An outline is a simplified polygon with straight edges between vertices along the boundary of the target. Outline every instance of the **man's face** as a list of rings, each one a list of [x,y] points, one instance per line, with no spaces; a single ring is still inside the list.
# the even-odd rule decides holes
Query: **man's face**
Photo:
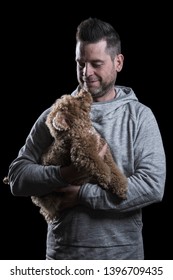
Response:
[[[116,80],[117,74],[121,69],[120,65],[119,56],[117,55],[112,62],[110,55],[106,51],[106,40],[102,40],[97,43],[88,44],[82,42],[78,42],[76,46],[76,53],[77,73],[77,77],[78,81],[82,88],[88,91],[92,94],[93,98],[101,97],[108,93],[114,86]],[[120,61],[123,63],[123,60]]]

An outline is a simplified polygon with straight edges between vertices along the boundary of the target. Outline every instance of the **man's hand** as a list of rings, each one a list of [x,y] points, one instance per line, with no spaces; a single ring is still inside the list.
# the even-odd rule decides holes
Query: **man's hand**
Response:
[[[106,153],[107,149],[108,146],[106,142],[100,151],[99,154],[99,155],[103,160]]]
[[[59,207],[60,211],[62,211],[67,208],[71,208],[79,204],[78,198],[78,194],[81,186],[69,184],[67,187],[58,188],[57,191],[63,194],[61,198],[61,201]],[[62,176],[70,181],[71,178],[77,177],[77,179],[81,179],[81,178],[86,176],[86,174],[79,174],[72,164],[71,166],[66,167],[62,167],[61,172],[62,172]],[[106,153],[107,149],[107,144],[105,144],[101,150],[98,155],[103,159]]]
[[[72,185],[68,185],[70,186],[59,188],[58,188],[57,192],[61,192],[63,194],[61,198],[61,201],[59,206],[59,210],[61,211],[67,208],[71,208],[77,205],[78,204],[79,204],[78,198],[78,194],[80,187],[81,186]]]

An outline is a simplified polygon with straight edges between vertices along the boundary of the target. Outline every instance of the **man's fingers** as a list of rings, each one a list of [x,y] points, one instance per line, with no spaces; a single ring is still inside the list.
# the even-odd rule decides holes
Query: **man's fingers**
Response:
[[[107,150],[107,146],[108,146],[106,142],[99,153],[99,156],[102,158],[104,158],[105,155]]]

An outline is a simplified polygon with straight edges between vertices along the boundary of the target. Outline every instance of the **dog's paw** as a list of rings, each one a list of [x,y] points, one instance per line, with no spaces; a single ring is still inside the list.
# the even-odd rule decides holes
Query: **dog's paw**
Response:
[[[106,190],[110,189],[109,188],[110,183],[111,179],[109,175],[105,176],[104,175],[100,175],[97,179],[98,184],[103,188]]]
[[[127,189],[117,189],[116,191],[116,195],[120,198],[124,200],[127,199]]]
[[[124,184],[119,185],[119,184],[116,183],[112,184],[109,185],[109,188],[112,193],[117,195],[119,198],[125,200],[123,199],[127,199],[127,183],[125,180]]]

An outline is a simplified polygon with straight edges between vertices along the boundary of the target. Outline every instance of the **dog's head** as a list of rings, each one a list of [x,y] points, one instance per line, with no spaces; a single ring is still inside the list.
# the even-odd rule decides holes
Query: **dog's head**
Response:
[[[87,121],[88,122],[90,118],[89,118],[91,106],[93,100],[91,94],[88,92],[81,90],[81,91],[77,93],[78,94],[74,96],[70,95],[63,95],[61,98],[57,99],[55,103],[53,104],[52,109],[48,115],[46,122],[46,123],[51,131],[51,133],[53,129],[53,135],[55,131],[65,131],[70,130],[73,126],[77,127],[80,122],[80,126],[83,122],[83,127]]]

